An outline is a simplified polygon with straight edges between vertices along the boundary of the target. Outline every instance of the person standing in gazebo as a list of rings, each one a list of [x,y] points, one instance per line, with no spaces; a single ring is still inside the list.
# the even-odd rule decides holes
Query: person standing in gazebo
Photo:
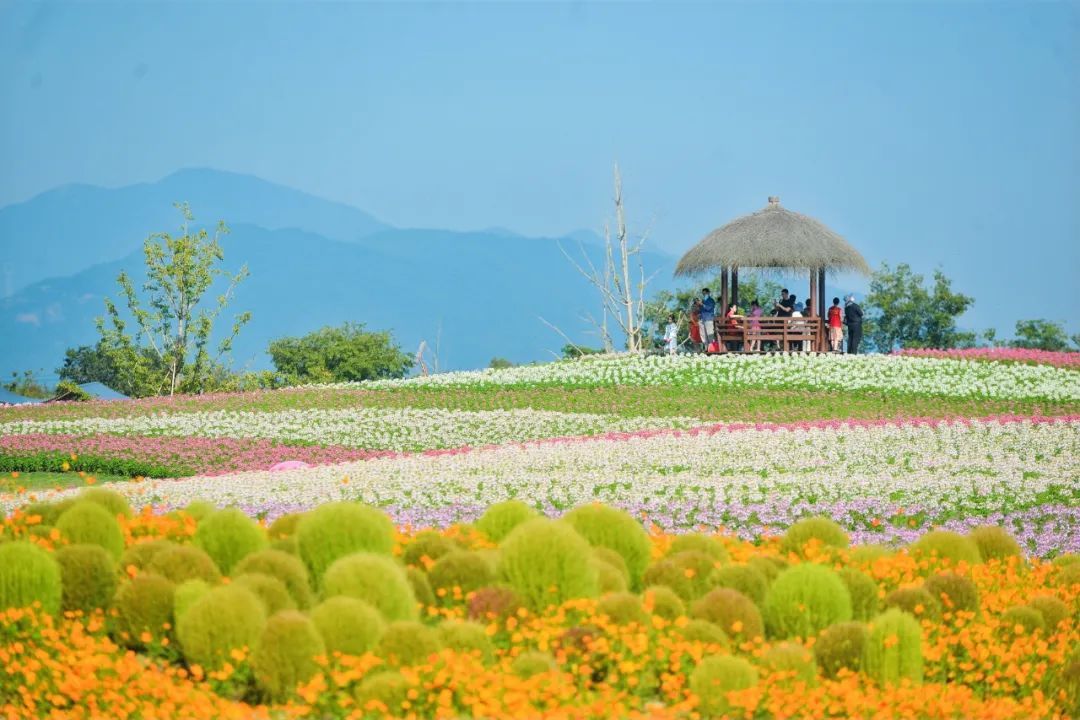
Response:
[[[833,298],[832,306],[828,309],[828,325],[830,348],[832,352],[839,352],[843,338],[843,325],[842,318],[843,312],[840,307],[840,302],[839,298]]]
[[[712,297],[709,288],[703,288],[702,293],[700,316],[700,325],[702,341],[704,343],[707,350],[712,346],[716,338],[715,325],[715,312],[716,302]]]
[[[860,306],[856,303],[854,293],[848,296],[845,306],[845,323],[848,327],[848,353],[857,355],[862,333],[862,327],[863,313]]]
[[[696,352],[701,350],[702,346],[702,339],[700,322],[701,300],[695,297],[691,304],[689,322],[689,336],[692,350]]]

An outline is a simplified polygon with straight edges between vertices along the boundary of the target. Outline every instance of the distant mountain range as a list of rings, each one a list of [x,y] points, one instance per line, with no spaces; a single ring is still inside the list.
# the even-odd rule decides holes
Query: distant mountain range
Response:
[[[371,329],[387,329],[411,353],[422,340],[439,345],[441,367],[448,369],[483,367],[496,355],[518,363],[547,359],[566,342],[539,320],[541,316],[583,344],[597,344],[581,315],[599,310],[598,293],[571,267],[554,238],[529,238],[499,227],[476,232],[393,228],[365,212],[249,176],[199,168],[177,172],[156,183],[110,189],[81,185],[65,186],[0,210],[0,367],[3,377],[23,368],[51,372],[61,364],[64,348],[95,342],[94,318],[104,314],[103,296],[117,297],[116,275],[124,268],[141,284],[142,242],[151,231],[176,231],[181,219],[172,202],[188,201],[199,222],[210,225],[222,218],[232,230],[223,240],[227,270],[247,263],[252,275],[239,287],[231,311],[252,310],[253,318],[240,337],[232,357],[237,368],[269,368],[265,348],[271,339],[350,321],[364,322]],[[581,230],[562,238],[563,246],[576,253],[579,243],[599,262],[600,245],[595,235]],[[662,283],[671,276],[674,258],[651,252],[645,255],[646,266]]]

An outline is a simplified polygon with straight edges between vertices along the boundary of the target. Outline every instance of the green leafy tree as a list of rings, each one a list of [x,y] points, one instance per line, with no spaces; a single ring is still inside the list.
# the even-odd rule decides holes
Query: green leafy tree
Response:
[[[514,363],[505,358],[499,357],[494,357],[489,364],[489,368],[494,369],[506,369],[514,366]]]
[[[347,323],[339,327],[325,327],[301,337],[286,337],[271,342],[268,351],[276,370],[292,383],[344,382],[403,377],[413,365],[413,358],[401,351],[389,332],[365,332],[363,324]]]
[[[974,304],[974,298],[952,291],[951,282],[940,269],[934,271],[932,288],[927,289],[922,275],[913,272],[908,264],[900,264],[894,269],[884,262],[880,269],[873,273],[866,301],[867,320],[865,336],[873,348],[881,352],[889,352],[897,348],[942,348],[969,347],[975,344],[975,333],[958,331],[955,320]]]
[[[144,397],[160,393],[163,387],[164,369],[155,353],[149,347],[137,348],[133,345],[113,346],[100,339],[97,344],[68,348],[65,352],[64,364],[56,370],[60,379],[77,384],[99,382],[129,397]]]
[[[36,379],[32,371],[26,370],[20,376],[17,372],[13,372],[11,381],[3,384],[3,388],[7,390],[27,398],[43,399],[51,396],[51,394],[47,388]]]
[[[237,274],[229,274],[219,266],[225,257],[218,238],[229,231],[221,221],[212,237],[204,228],[194,232],[189,227],[194,218],[187,203],[175,205],[184,217],[180,234],[154,233],[143,243],[147,280],[141,288],[147,300],[145,306],[126,271],[121,272],[118,281],[129,311],[135,322],[136,333],[132,337],[115,303],[107,297],[105,301],[110,323],[99,317],[98,329],[113,361],[119,364],[124,379],[141,387],[157,386],[162,393],[203,392],[220,369],[220,360],[230,350],[241,328],[251,319],[248,311],[235,316],[231,332],[221,340],[213,357],[209,348],[214,323],[230,301],[236,286],[249,274],[245,265]],[[214,299],[204,302],[204,297],[218,278],[225,279],[225,291]]]
[[[1022,320],[1017,322],[1015,328],[1016,339],[1012,341],[1011,345],[1016,348],[1035,349],[1060,352],[1069,349],[1069,338],[1064,328],[1061,324],[1042,319]]]
[[[562,347],[561,351],[564,359],[578,359],[587,355],[601,354],[605,351],[602,349],[576,345],[568,343]]]

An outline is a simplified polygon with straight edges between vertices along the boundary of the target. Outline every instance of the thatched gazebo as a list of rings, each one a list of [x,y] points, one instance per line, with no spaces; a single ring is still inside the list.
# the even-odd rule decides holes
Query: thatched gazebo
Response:
[[[738,270],[742,268],[802,270],[809,272],[810,305],[817,308],[817,318],[825,316],[825,271],[849,271],[870,275],[870,269],[862,255],[839,235],[817,220],[781,207],[779,197],[769,197],[767,206],[762,210],[739,218],[709,233],[680,259],[675,271],[675,276],[688,276],[721,270],[720,299],[724,308],[730,299],[738,303]]]

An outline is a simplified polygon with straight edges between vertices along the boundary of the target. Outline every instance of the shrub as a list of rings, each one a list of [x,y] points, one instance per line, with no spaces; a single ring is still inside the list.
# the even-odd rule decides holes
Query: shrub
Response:
[[[700,533],[688,533],[677,536],[672,542],[667,551],[668,556],[691,550],[704,553],[722,564],[730,561],[729,553],[722,543],[716,538]]]
[[[490,506],[476,522],[475,527],[496,543],[500,543],[519,525],[525,522],[538,517],[538,512],[533,508],[518,500],[507,500]]]
[[[325,647],[323,641],[311,620],[299,611],[286,610],[269,617],[258,639],[251,657],[252,669],[257,685],[275,702],[283,702],[293,695],[297,685],[310,679],[319,669],[314,658],[325,653]]]
[[[357,552],[390,555],[394,540],[394,527],[385,513],[369,507],[347,502],[336,502],[322,505],[308,513],[300,520],[296,531],[299,553],[315,583],[321,583],[324,574],[336,560]]]
[[[485,664],[491,662],[494,656],[494,649],[491,640],[487,634],[485,626],[475,622],[450,619],[443,621],[438,628],[438,637],[440,644],[444,647],[458,652],[471,653],[478,653],[481,659]]]
[[[598,587],[598,592],[602,594],[627,591],[628,583],[626,576],[620,572],[618,568],[594,555],[589,559],[596,572]]]
[[[728,655],[713,655],[702,660],[690,675],[690,688],[699,700],[699,708],[706,717],[710,716],[721,717],[726,715],[732,707],[728,699],[728,692],[745,689],[755,686],[758,680],[756,669],[746,660]]]
[[[368,602],[378,609],[386,620],[411,620],[416,618],[418,610],[416,600],[403,568],[388,556],[365,552],[351,555],[338,559],[326,570],[323,584],[324,596],[328,598],[338,595],[344,595]]]
[[[825,517],[809,517],[800,520],[789,527],[781,539],[780,549],[784,554],[793,553],[802,556],[807,544],[812,541],[816,541],[819,546],[843,549],[848,547],[850,541],[846,532],[834,521]]]
[[[55,553],[54,557],[60,569],[61,583],[61,609],[65,611],[79,611],[88,612],[99,608],[104,609],[110,606],[118,584],[116,564],[111,555],[103,548],[97,545],[79,544],[59,548]]]
[[[941,604],[943,612],[967,611],[972,613],[979,611],[979,595],[977,587],[970,579],[951,572],[934,574],[925,580],[924,586],[928,593]]]
[[[213,560],[207,553],[196,547],[188,545],[175,545],[155,554],[147,566],[147,570],[161,575],[174,583],[179,584],[191,579],[200,579],[212,585],[220,583],[221,575]]]
[[[0,544],[0,609],[29,607],[38,601],[45,612],[55,614],[60,610],[62,601],[62,584],[61,567],[50,553],[28,542],[19,541]]]
[[[849,559],[855,563],[871,565],[878,560],[888,557],[894,554],[893,550],[885,545],[875,544],[867,544],[855,547],[848,554]]]
[[[523,607],[523,602],[521,598],[513,589],[503,586],[489,586],[475,591],[467,602],[467,614],[470,619],[477,620],[503,620],[516,613],[519,608]]]
[[[921,684],[923,676],[923,659],[921,645],[921,631],[918,621],[911,615],[893,607],[875,618],[871,624],[862,661],[862,670],[881,685],[895,684],[905,678],[916,684]]]
[[[1080,585],[1080,563],[1069,563],[1059,565],[1056,575],[1056,582],[1058,586],[1065,588],[1070,588],[1076,585]]]
[[[77,496],[77,500],[92,502],[102,506],[114,516],[122,515],[126,517],[132,517],[132,509],[127,499],[120,493],[111,489],[100,487],[91,487],[81,490]]]
[[[1016,635],[1031,634],[1035,632],[1043,632],[1047,629],[1045,619],[1041,612],[1032,607],[1019,605],[1008,608],[1002,617],[1001,626],[1004,633],[1008,635]]]
[[[803,637],[808,638],[816,635],[827,626],[852,619],[851,599],[847,589],[837,573],[826,567],[810,563],[804,563],[792,567],[782,572],[770,587],[763,606],[763,614],[766,626],[770,634],[779,638]]]
[[[665,585],[649,586],[642,594],[644,609],[652,614],[667,620],[673,620],[686,614],[686,607],[681,598],[672,590]]]
[[[644,626],[648,626],[648,616],[643,607],[641,599],[637,595],[627,592],[616,592],[602,596],[597,605],[597,609],[600,614],[605,615],[614,623],[618,625],[624,625],[635,623]]]
[[[625,561],[621,555],[610,548],[604,547],[593,547],[592,556],[596,559],[608,564],[618,571],[623,578],[624,582],[624,586],[629,584],[629,573]]]
[[[262,573],[251,572],[234,576],[233,584],[247,589],[257,596],[264,606],[265,614],[269,617],[280,611],[296,609],[296,605],[284,584],[275,577]]]
[[[1062,694],[1061,705],[1065,711],[1065,716],[1075,718],[1080,716],[1080,659],[1073,658],[1065,661],[1064,665],[1054,679],[1053,686],[1056,692]]]
[[[717,645],[728,648],[730,643],[727,635],[717,624],[701,619],[693,619],[678,631],[686,641]]]
[[[534,651],[526,651],[514,659],[510,669],[516,676],[523,679],[528,679],[536,675],[552,671],[558,668],[554,659],[548,652]]]
[[[281,516],[274,520],[270,525],[267,530],[268,537],[272,540],[276,540],[294,536],[300,521],[304,517],[304,513],[290,513]]]
[[[942,610],[940,602],[923,586],[915,586],[895,590],[887,595],[884,602],[885,608],[897,608],[917,618],[927,618],[935,622],[940,621]]]
[[[853,619],[867,621],[878,614],[880,603],[878,585],[870,576],[854,568],[844,567],[838,571],[838,575],[848,591],[851,601]]]
[[[710,584],[715,587],[722,587],[732,589],[744,594],[760,606],[764,600],[769,583],[765,576],[755,567],[748,565],[725,565],[714,570],[709,579]]]
[[[183,512],[190,516],[198,522],[200,522],[212,513],[219,509],[214,504],[203,500],[193,500],[188,505],[183,508]]]
[[[324,641],[327,653],[338,652],[349,655],[360,655],[375,649],[385,629],[386,625],[377,609],[368,603],[351,597],[339,596],[326,600],[311,611],[311,618]]]
[[[1053,596],[1045,595],[1034,597],[1028,604],[1028,605],[1039,612],[1043,617],[1047,631],[1053,631],[1057,629],[1061,622],[1069,618],[1070,612],[1067,605],[1059,599]]]
[[[651,552],[651,544],[645,530],[639,522],[624,511],[597,503],[577,507],[563,516],[563,521],[568,523],[593,546],[609,548],[620,554],[625,562],[628,573],[631,589],[640,590],[644,572],[649,563]]]
[[[775,556],[754,556],[747,561],[747,565],[757,570],[765,579],[767,585],[772,583],[779,574],[781,572],[788,567],[787,562]]]
[[[39,505],[39,509],[42,519],[42,524],[51,526],[55,526],[57,521],[61,515],[77,503],[77,498],[73,497],[68,497],[50,503],[46,503]]]
[[[222,573],[230,574],[237,563],[247,555],[264,549],[268,543],[263,531],[256,522],[236,508],[227,508],[213,512],[200,521],[193,539],[194,544],[206,552],[214,561]]]
[[[57,521],[56,527],[64,538],[71,544],[92,544],[102,546],[115,560],[119,560],[124,550],[124,536],[116,517],[102,506],[94,502],[80,501],[64,512]]]
[[[166,627],[172,624],[175,585],[164,577],[152,574],[141,574],[121,586],[114,600],[114,605],[117,615],[116,629],[122,644],[135,649],[145,647],[147,643],[143,640],[144,634],[148,634],[152,641],[158,642],[167,635]]]
[[[828,627],[821,633],[813,647],[815,658],[826,678],[835,679],[843,668],[856,673],[860,671],[869,635],[866,625],[860,622],[843,622]]]
[[[739,592],[725,588],[716,588],[694,603],[691,612],[692,617],[708,620],[716,624],[730,637],[739,644],[764,635],[764,626],[761,612],[749,598]]]
[[[1018,556],[1022,555],[1020,546],[1011,534],[1003,528],[996,526],[980,526],[971,530],[968,534],[968,538],[974,542],[983,560],[1004,559],[1013,556]]]
[[[266,622],[265,610],[262,603],[256,595],[244,587],[232,584],[214,588],[192,604],[177,623],[177,635],[185,660],[190,664],[197,664],[208,670],[216,669],[229,659],[231,650],[254,646]]]
[[[412,590],[417,603],[425,608],[435,606],[437,602],[435,594],[426,574],[418,568],[414,567],[405,567],[406,578]]]
[[[295,535],[286,537],[270,540],[269,549],[277,550],[299,558],[299,553],[298,544]]]
[[[119,563],[120,569],[126,573],[131,566],[140,571],[145,570],[156,555],[170,548],[177,547],[176,543],[162,539],[156,539],[137,543],[127,547],[121,556]]]
[[[1073,565],[1080,564],[1080,553],[1066,553],[1056,557],[1051,561],[1054,566],[1059,568],[1063,568],[1069,565]]]
[[[211,586],[203,580],[199,579],[192,579],[184,582],[176,587],[173,597],[173,616],[178,621],[195,602],[205,595],[211,590]]]
[[[817,668],[814,655],[811,651],[797,643],[788,641],[775,645],[765,652],[761,659],[761,665],[771,673],[784,673],[788,680],[797,681],[810,685],[815,683],[817,678]]]
[[[384,716],[395,717],[400,717],[402,713],[402,707],[407,698],[407,694],[410,688],[409,682],[398,672],[381,672],[376,674],[365,677],[356,690],[355,697],[358,707],[370,713],[376,713],[376,717]],[[365,713],[364,717],[370,716]]]
[[[298,609],[307,609],[312,605],[313,599],[306,568],[302,562],[295,556],[282,551],[268,548],[251,554],[242,559],[234,568],[234,574],[262,573],[281,580]]]
[[[454,550],[438,559],[428,573],[428,579],[439,601],[443,603],[451,602],[455,597],[462,599],[466,594],[491,583],[495,577],[494,571],[486,559],[474,551]]]
[[[405,547],[402,554],[402,560],[406,565],[420,567],[426,571],[439,559],[452,552],[459,549],[457,544],[439,532],[433,531],[426,531],[420,533],[410,542]]]
[[[563,602],[572,598],[593,597],[598,594],[598,580],[588,544],[569,524],[539,518],[520,524],[502,542],[498,573],[522,598],[531,607],[536,609]]]
[[[671,555],[655,563],[647,569],[644,578],[645,586],[666,585],[676,592],[687,603],[701,596],[711,588],[711,578],[718,561],[703,552],[691,550]]]
[[[949,560],[954,563],[965,562],[969,564],[977,564],[983,561],[978,548],[973,540],[954,532],[942,530],[934,530],[925,534],[908,547],[910,552],[915,557],[939,558]]]
[[[441,649],[438,632],[416,621],[399,620],[388,624],[378,644],[377,651],[382,658],[391,664],[412,665],[420,663]]]

